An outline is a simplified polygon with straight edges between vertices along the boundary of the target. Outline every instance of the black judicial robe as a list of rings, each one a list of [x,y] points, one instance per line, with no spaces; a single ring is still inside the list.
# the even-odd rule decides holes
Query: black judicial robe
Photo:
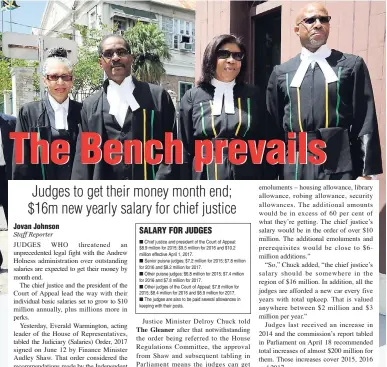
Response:
[[[360,176],[376,175],[382,173],[382,163],[377,120],[371,82],[367,66],[361,57],[332,50],[331,54],[326,60],[338,77],[338,81],[327,85],[323,74],[317,62],[313,68],[309,66],[300,88],[290,87],[291,82],[301,62],[299,55],[274,68],[269,81],[267,91],[267,107],[271,125],[277,127],[277,135],[286,141],[288,132],[298,132],[303,131],[308,133],[308,141],[312,139],[319,139],[324,140],[327,146],[324,150],[327,155],[327,161],[323,165],[301,164],[285,164],[281,169],[280,175],[285,179],[293,180],[302,179],[355,179]],[[295,153],[297,161],[299,153]]]
[[[141,107],[133,112],[129,106],[123,127],[121,127],[114,116],[109,114],[110,106],[107,97],[108,80],[105,81],[102,89],[87,98],[83,103],[81,132],[97,132],[102,138],[102,144],[109,139],[119,140],[122,144],[125,140],[139,140],[144,145],[147,140],[153,139],[160,140],[164,146],[165,132],[172,132],[175,121],[175,109],[171,98],[167,91],[159,86],[139,81],[133,77],[134,88],[133,95]],[[125,164],[123,158],[121,163],[117,165],[111,165],[102,160],[96,164],[81,164],[81,144],[80,135],[78,140],[72,175],[72,179],[93,180],[121,179],[150,180],[155,179],[159,165],[152,165],[142,160],[142,164]],[[164,154],[161,150],[154,149],[154,154]]]
[[[16,122],[16,118],[12,116],[0,113],[0,125],[2,141],[3,149],[3,153],[6,165],[5,168],[7,181],[12,178],[12,164],[13,144],[13,140],[9,138],[9,134],[15,130]]]
[[[215,87],[210,84],[205,84],[187,91],[180,103],[180,111],[177,135],[183,144],[183,165],[175,165],[171,171],[171,177],[166,176],[161,178],[205,180],[236,180],[264,179],[264,164],[253,164],[248,151],[246,155],[247,159],[245,163],[236,165],[231,163],[228,158],[228,148],[223,148],[223,164],[217,164],[214,159],[210,164],[204,166],[202,172],[197,172],[194,168],[195,155],[194,148],[195,140],[202,140],[211,139],[215,148],[215,140],[225,140],[229,142],[234,139],[251,140],[266,139],[266,126],[264,112],[259,110],[259,91],[257,87],[243,83],[237,83],[234,87],[234,100],[235,114],[226,114],[224,102],[220,116],[212,116],[212,110]],[[203,152],[204,157],[209,152]]]
[[[35,180],[44,180],[71,179],[71,171],[74,158],[77,138],[79,129],[78,127],[81,121],[80,115],[82,104],[76,101],[70,99],[67,119],[68,125],[68,131],[57,130],[53,132],[55,129],[51,127],[48,109],[49,103],[47,94],[43,100],[31,102],[24,105],[20,108],[16,124],[15,132],[37,132],[42,140],[46,140],[50,143],[56,139],[55,135],[69,142],[70,146],[70,157],[69,162],[65,165],[58,165],[52,162],[48,164],[30,164],[30,145],[29,140],[25,140],[23,149],[24,155],[24,164],[15,164],[15,155],[13,160],[12,175],[12,179]]]
[[[15,131],[16,118],[12,116],[0,113],[0,125],[2,144],[3,153],[5,162],[5,166],[0,166],[0,203],[3,207],[6,219],[8,222],[8,182],[12,177],[12,163],[13,141],[9,136],[11,132]],[[1,253],[0,254],[0,267],[2,262]]]

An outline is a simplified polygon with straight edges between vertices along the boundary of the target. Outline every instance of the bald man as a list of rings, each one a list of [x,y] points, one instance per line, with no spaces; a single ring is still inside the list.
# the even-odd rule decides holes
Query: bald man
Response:
[[[326,44],[328,39],[331,19],[326,8],[321,3],[310,3],[300,10],[295,22],[294,31],[299,38],[302,47],[301,54],[274,68],[268,84],[267,95],[267,107],[272,126],[276,127],[277,135],[288,143],[289,132],[295,132],[289,138],[296,140],[296,164],[286,164],[280,168],[280,177],[287,180],[310,179],[338,180],[359,179],[371,179],[373,175],[382,174],[382,163],[377,120],[371,83],[367,66],[361,57],[330,49]],[[321,138],[326,144],[327,161],[321,165],[304,164],[299,161],[299,149],[298,145],[299,132],[308,132],[308,141]]]

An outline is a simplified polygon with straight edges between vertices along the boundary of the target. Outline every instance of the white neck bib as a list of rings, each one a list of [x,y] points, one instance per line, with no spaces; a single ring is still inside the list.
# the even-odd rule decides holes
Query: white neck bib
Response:
[[[235,85],[235,80],[228,82],[222,82],[214,78],[211,80],[211,84],[215,87],[214,97],[213,110],[213,115],[220,115],[222,110],[223,98],[224,95],[225,109],[226,114],[235,114],[234,102],[233,89]]]
[[[137,110],[140,106],[133,95],[133,92],[135,88],[131,75],[130,74],[120,85],[109,79],[109,85],[107,89],[107,99],[109,103],[110,107],[109,114],[114,115],[118,123],[123,126],[128,108],[130,107],[132,111]]]
[[[292,87],[300,87],[307,71],[311,63],[318,63],[324,75],[327,84],[338,81],[338,79],[335,73],[331,67],[325,59],[331,55],[331,51],[326,45],[322,45],[317,51],[313,53],[303,47],[300,57],[302,62],[298,68],[290,85]]]

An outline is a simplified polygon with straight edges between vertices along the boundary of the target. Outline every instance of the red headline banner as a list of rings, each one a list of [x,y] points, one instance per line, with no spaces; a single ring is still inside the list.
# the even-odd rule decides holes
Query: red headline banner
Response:
[[[248,140],[234,139],[229,141],[221,139],[207,140],[194,140],[194,170],[200,173],[203,169],[203,165],[211,164],[214,160],[216,164],[223,164],[224,149],[227,149],[228,160],[231,164],[240,165],[246,163],[249,154],[251,162],[261,165],[264,160],[272,165],[281,164],[309,164],[322,165],[326,160],[326,154],[323,149],[327,147],[324,141],[317,139],[308,141],[307,132],[297,133],[297,142],[295,133],[289,132],[287,143],[279,139],[267,140]],[[161,163],[170,164],[183,164],[183,143],[179,140],[173,139],[173,133],[165,133],[164,143],[158,140],[149,140],[144,143],[140,140],[126,140],[122,142],[117,140],[108,140],[103,143],[100,134],[91,132],[80,132],[81,160],[82,164],[96,164],[102,160],[111,165],[116,165],[122,162],[126,164],[142,164],[144,157],[147,164],[156,165]],[[23,149],[29,149],[30,164],[47,164],[51,162],[60,165],[68,163],[70,156],[70,144],[66,141],[58,139],[51,143],[38,137],[38,132],[12,132],[9,137],[14,140],[15,164],[24,164],[25,153]]]

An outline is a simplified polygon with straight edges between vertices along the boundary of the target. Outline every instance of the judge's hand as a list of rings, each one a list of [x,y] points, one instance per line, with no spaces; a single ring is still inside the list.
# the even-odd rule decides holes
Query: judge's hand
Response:
[[[370,176],[360,176],[356,179],[359,180],[371,180],[374,179]]]

